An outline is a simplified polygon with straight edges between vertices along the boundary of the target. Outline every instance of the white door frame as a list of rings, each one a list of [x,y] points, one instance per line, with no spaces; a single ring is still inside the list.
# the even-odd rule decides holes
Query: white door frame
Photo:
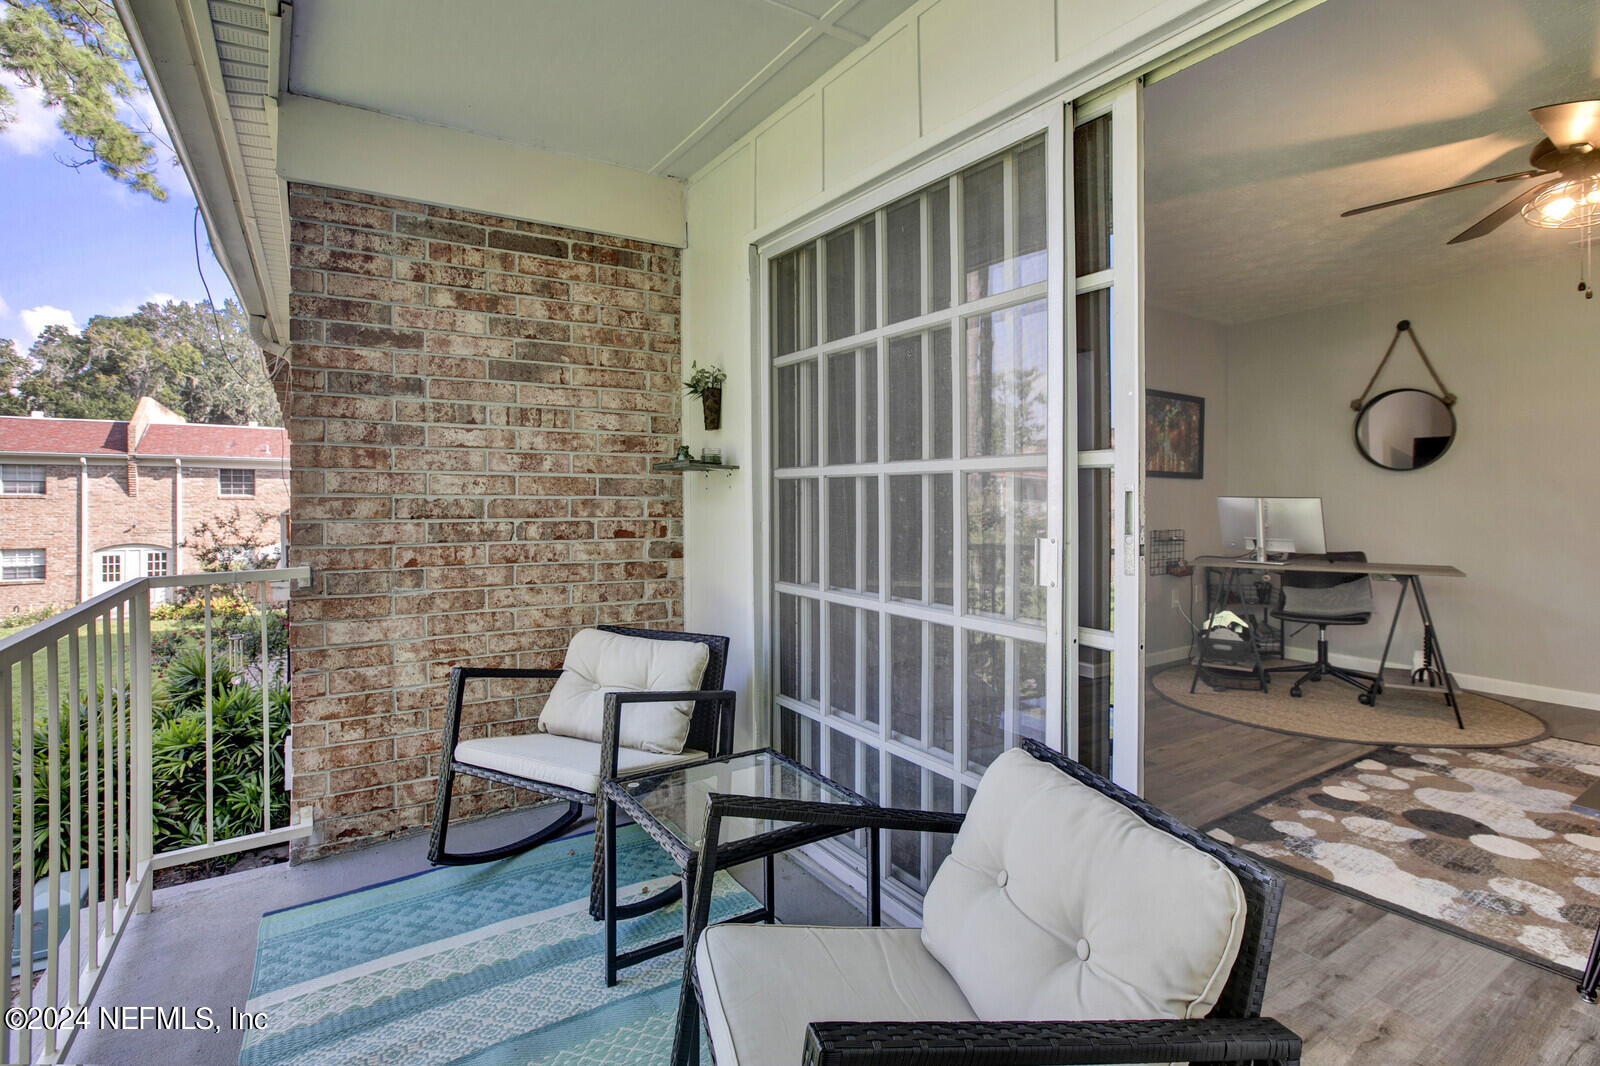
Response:
[[[1076,338],[1076,295],[1111,289],[1110,353],[1112,448],[1086,451],[1078,450],[1076,395],[1067,405],[1069,435],[1063,470],[1071,487],[1067,528],[1079,537],[1078,480],[1081,469],[1109,470],[1113,489],[1110,514],[1113,563],[1111,571],[1112,627],[1110,631],[1079,625],[1076,613],[1079,583],[1077,543],[1068,552],[1066,565],[1073,594],[1067,609],[1074,612],[1065,666],[1069,694],[1067,754],[1079,756],[1079,680],[1083,647],[1111,653],[1111,777],[1118,785],[1142,795],[1144,758],[1143,673],[1144,579],[1143,450],[1142,86],[1132,81],[1075,110],[1073,128],[1107,115],[1111,118],[1112,267],[1081,278],[1071,277],[1074,298],[1067,304],[1066,337]],[[1068,229],[1066,245],[1076,234]]]
[[[1113,295],[1111,317],[1113,395],[1112,399],[1113,441],[1113,502],[1115,559],[1112,582],[1115,608],[1113,639],[1112,779],[1136,794],[1143,794],[1144,740],[1144,433],[1143,87],[1136,79],[1111,95],[1113,228],[1112,247]]]

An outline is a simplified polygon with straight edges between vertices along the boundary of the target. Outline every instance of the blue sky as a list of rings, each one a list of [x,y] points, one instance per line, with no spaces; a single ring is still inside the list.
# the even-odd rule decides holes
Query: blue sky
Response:
[[[19,99],[18,121],[0,134],[0,331],[25,352],[43,325],[70,317],[70,324],[79,328],[96,314],[125,314],[150,299],[204,300],[204,291],[196,271],[193,230],[195,200],[180,169],[171,164],[171,153],[161,147],[161,181],[170,195],[165,203],[127,189],[92,166],[75,170],[57,161],[57,157],[76,159],[79,155],[54,125],[54,115],[38,104],[35,96],[7,77],[6,82]],[[203,222],[200,228],[201,261],[212,292],[219,303],[234,294],[208,246]],[[140,111],[155,116],[146,98]]]

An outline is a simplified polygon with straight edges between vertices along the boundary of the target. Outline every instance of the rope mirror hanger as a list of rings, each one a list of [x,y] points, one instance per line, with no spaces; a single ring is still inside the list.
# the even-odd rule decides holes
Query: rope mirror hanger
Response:
[[[1431,464],[1441,457],[1453,441],[1457,427],[1454,409],[1457,397],[1446,388],[1439,374],[1418,340],[1409,320],[1402,320],[1397,324],[1393,338],[1362,393],[1350,406],[1357,414],[1354,431],[1356,445],[1362,456],[1375,465],[1390,470],[1414,470]],[[1369,397],[1376,382],[1391,358],[1402,335],[1408,335],[1420,358],[1439,390],[1437,394],[1418,388],[1397,388]]]

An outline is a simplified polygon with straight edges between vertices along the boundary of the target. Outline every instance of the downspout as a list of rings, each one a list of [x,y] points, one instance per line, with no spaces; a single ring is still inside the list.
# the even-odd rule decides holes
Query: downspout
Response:
[[[80,455],[80,468],[78,480],[79,510],[78,579],[78,602],[82,602],[91,596],[91,559],[89,547],[89,510],[87,458]]]
[[[183,462],[181,458],[174,458],[175,468],[173,496],[172,561],[169,573],[176,574],[185,572],[180,557],[183,523]]]

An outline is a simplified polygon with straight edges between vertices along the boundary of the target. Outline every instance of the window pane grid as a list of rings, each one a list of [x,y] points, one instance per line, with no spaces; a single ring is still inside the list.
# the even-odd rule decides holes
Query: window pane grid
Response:
[[[3,464],[0,468],[0,493],[9,496],[45,495],[46,483],[45,467],[41,465]]]
[[[1033,579],[1032,515],[1009,513],[1034,502],[1017,479],[1045,482],[1044,420],[1033,413],[1034,381],[1044,367],[1044,140],[1036,138],[770,260],[774,454],[776,731],[783,743],[805,750],[808,762],[876,800],[947,809],[964,804],[983,767],[1021,733],[1020,722],[1043,721],[1042,688],[1031,711],[1016,706],[1032,689],[1018,682],[1018,656],[1034,646],[1042,684],[1044,617],[1024,586]],[[978,476],[998,484],[995,547],[1004,554],[996,609],[976,612],[969,593],[970,519]],[[923,890],[947,847],[925,834],[903,834],[885,849],[885,873],[915,891]],[[990,403],[1001,430],[987,448],[969,448],[969,359],[987,359]],[[973,700],[969,646],[978,638],[993,643],[1001,676],[991,698]],[[993,318],[999,340],[967,337],[969,325]],[[969,753],[973,714],[994,737]],[[840,846],[860,849],[860,838],[846,838]]]
[[[219,470],[219,495],[224,496],[250,496],[254,494],[254,482],[255,472],[251,469],[223,468]]]
[[[44,549],[13,549],[0,552],[0,580],[9,581],[21,581],[44,580],[46,576],[46,558]]]

